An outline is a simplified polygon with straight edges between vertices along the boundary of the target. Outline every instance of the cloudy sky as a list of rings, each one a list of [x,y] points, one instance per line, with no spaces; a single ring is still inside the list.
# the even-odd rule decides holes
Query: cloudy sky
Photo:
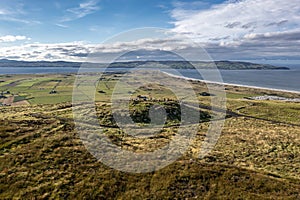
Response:
[[[290,60],[300,60],[300,0],[230,0],[226,1],[218,0],[185,1],[133,0],[55,0],[51,1],[31,0],[0,0],[0,58],[23,60],[55,60],[84,61],[89,54],[98,53],[107,54],[140,48],[153,50],[157,49],[171,51],[177,49],[188,49],[192,52],[196,44],[204,48],[214,60]],[[149,34],[144,34],[144,38],[123,39],[108,44],[103,42],[117,34],[130,30],[144,27],[156,27],[164,29],[168,36],[164,38],[157,38]]]

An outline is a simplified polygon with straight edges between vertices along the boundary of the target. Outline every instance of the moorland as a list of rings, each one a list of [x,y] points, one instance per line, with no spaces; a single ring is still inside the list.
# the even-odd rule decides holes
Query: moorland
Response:
[[[226,118],[219,140],[211,152],[203,158],[198,158],[201,145],[210,124],[211,114],[210,101],[214,94],[202,82],[190,80],[199,101],[199,108],[195,108],[203,115],[198,124],[198,131],[192,145],[178,160],[162,169],[147,173],[132,173],[120,172],[101,163],[87,151],[76,131],[72,111],[72,94],[75,78],[75,74],[0,75],[1,104],[0,111],[0,199],[9,199],[59,198],[66,199],[82,198],[89,199],[151,199],[156,198],[175,199],[300,199],[300,103],[287,101],[255,100],[248,97],[268,95],[284,97],[291,99],[300,97],[299,94],[230,85],[225,85],[226,97]],[[135,122],[142,125],[149,123],[148,114],[150,105],[159,104],[165,107],[168,112],[165,126],[157,136],[145,139],[131,137],[122,132],[114,122],[110,108],[110,99],[115,85],[120,78],[121,74],[104,74],[95,91],[95,104],[100,125],[109,139],[115,144],[134,152],[151,151],[168,143],[178,128],[180,119],[178,104],[173,93],[161,85],[151,84],[141,87],[131,95],[135,102],[131,109],[131,116]],[[146,96],[146,99],[138,99],[139,95]]]

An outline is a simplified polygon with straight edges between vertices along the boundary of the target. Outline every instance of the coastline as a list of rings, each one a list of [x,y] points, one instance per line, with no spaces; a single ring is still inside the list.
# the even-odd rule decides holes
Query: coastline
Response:
[[[253,89],[262,90],[266,90],[270,91],[288,93],[300,95],[300,91],[292,90],[281,89],[265,87],[256,86],[239,84],[232,83],[218,82],[204,80],[193,78],[186,77],[178,75],[175,75],[171,73],[163,71],[159,71],[162,72],[162,73],[172,77],[177,78],[193,81],[195,81],[208,84],[216,84],[218,85],[238,87]],[[12,76],[19,75],[17,76],[28,75],[53,75],[57,74],[66,75],[75,75],[78,73],[72,72],[66,72],[56,73],[52,72],[54,73],[36,73],[10,74],[0,74],[0,76]],[[112,73],[116,73],[118,72],[112,71]],[[98,73],[103,73],[101,72],[95,72]],[[85,72],[88,73],[92,73],[90,72]]]
[[[246,85],[230,83],[218,82],[204,80],[192,78],[190,78],[182,76],[175,75],[167,72],[162,72],[165,74],[172,77],[177,78],[193,81],[196,81],[204,83],[212,84],[216,84],[226,86],[234,86],[246,88],[256,89],[263,90],[267,90],[277,92],[283,92],[287,93],[300,94],[300,91],[290,90],[279,89],[273,88],[262,87],[256,86]]]

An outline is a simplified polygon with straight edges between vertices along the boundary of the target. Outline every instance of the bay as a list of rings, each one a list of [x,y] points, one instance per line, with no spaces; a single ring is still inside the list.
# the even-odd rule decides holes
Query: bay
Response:
[[[297,65],[291,65],[289,70],[219,70],[224,83],[266,88],[282,90],[295,91],[300,92],[300,67]],[[79,68],[69,67],[6,67],[2,67],[0,70],[0,74],[46,74],[69,73],[77,73]],[[163,71],[175,75],[179,75],[183,77],[188,78],[203,80],[201,73],[199,74],[197,70],[189,69],[180,69],[175,71],[176,73],[172,70],[165,69],[161,71]],[[106,69],[100,68],[87,68],[82,71],[87,72],[102,72]],[[107,71],[116,72],[125,72],[129,70],[125,68],[111,68]]]

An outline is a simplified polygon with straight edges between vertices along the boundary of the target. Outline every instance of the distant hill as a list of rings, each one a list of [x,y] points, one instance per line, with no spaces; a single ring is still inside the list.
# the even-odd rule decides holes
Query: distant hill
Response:
[[[186,61],[130,61],[128,62],[116,62],[109,64],[108,68],[126,68],[143,67],[148,68],[146,67],[153,68],[164,68],[169,67],[175,69],[192,69],[196,67],[204,69],[211,69],[216,65],[218,69],[231,70],[246,70],[250,69],[263,70],[290,70],[286,67],[281,67],[265,64],[257,64],[248,62],[226,61],[204,62],[206,61],[194,61],[190,62]],[[79,62],[75,62],[57,61],[53,62],[45,61],[38,61],[34,62],[24,61],[19,61],[3,59],[0,62],[0,67],[72,67],[79,68],[83,63]],[[100,63],[86,63],[86,67],[106,67],[108,64]]]
[[[20,61],[4,59],[1,59],[0,62],[0,67],[80,67],[82,63],[78,62],[74,62],[58,61],[53,62],[45,61]]]
[[[224,61],[207,62],[203,61],[194,61],[190,62],[186,61],[133,61],[129,62],[117,62],[110,64],[110,67],[115,68],[120,68],[131,67],[131,68],[139,66],[148,67],[153,67],[164,68],[164,66],[166,66],[175,69],[193,69],[196,67],[204,69],[213,69],[216,65],[218,69],[231,70],[245,70],[249,69],[266,70],[276,70],[280,69],[285,70],[289,70],[289,68],[285,67],[279,67],[271,65],[265,64],[258,64],[247,62]]]

